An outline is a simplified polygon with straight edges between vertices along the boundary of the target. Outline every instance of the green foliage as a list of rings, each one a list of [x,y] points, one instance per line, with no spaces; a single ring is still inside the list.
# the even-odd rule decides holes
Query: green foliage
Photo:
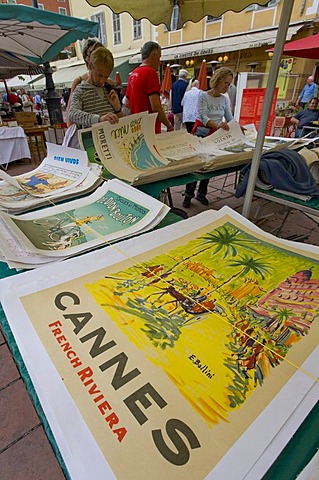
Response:
[[[252,238],[248,238],[244,235],[236,228],[227,224],[223,226],[216,229],[212,232],[210,232],[200,237],[201,244],[209,246],[213,249],[212,256],[220,252],[223,252],[223,258],[230,256],[235,257],[238,253],[238,248],[243,247],[248,250],[255,252],[258,252],[252,245],[257,242]]]

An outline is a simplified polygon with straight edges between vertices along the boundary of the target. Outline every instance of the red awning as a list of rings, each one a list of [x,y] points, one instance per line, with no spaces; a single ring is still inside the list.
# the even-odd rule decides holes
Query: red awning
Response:
[[[319,60],[319,34],[315,34],[301,39],[286,43],[283,50],[283,55],[287,56],[296,57]],[[269,49],[266,51],[273,51],[273,49]]]

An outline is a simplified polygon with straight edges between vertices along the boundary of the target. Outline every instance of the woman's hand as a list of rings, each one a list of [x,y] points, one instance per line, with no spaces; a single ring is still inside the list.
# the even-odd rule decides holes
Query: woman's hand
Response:
[[[111,124],[115,124],[119,122],[119,117],[114,113],[108,113],[104,115],[100,115],[99,122],[109,121]]]
[[[225,122],[221,122],[217,125],[217,129],[221,129],[220,128],[227,131],[230,129],[229,125]]]

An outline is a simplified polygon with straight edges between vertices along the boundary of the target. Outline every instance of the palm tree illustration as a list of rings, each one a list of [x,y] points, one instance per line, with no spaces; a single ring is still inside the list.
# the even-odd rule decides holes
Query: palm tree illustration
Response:
[[[292,310],[288,309],[285,307],[278,309],[276,313],[276,318],[282,322],[288,319],[289,316],[293,313]]]
[[[245,254],[238,259],[239,260],[234,260],[228,264],[232,267],[240,267],[240,270],[231,276],[226,280],[222,283],[217,286],[213,291],[214,292],[222,288],[226,285],[231,283],[235,278],[246,276],[251,273],[258,277],[261,277],[264,281],[265,276],[269,274],[272,268],[270,264],[266,262],[261,258],[254,258]]]
[[[165,279],[180,266],[192,259],[199,256],[207,251],[211,250],[211,256],[217,255],[218,253],[222,253],[222,260],[229,256],[234,257],[239,254],[239,248],[243,248],[252,252],[257,253],[257,249],[253,247],[253,244],[258,242],[253,238],[248,238],[237,228],[230,224],[226,224],[198,238],[196,242],[195,249],[189,256],[184,257],[162,273],[152,274],[151,267],[144,266],[144,271],[149,271],[151,280],[147,283],[145,283],[145,279],[137,279],[132,282],[141,283],[140,289],[151,285]],[[106,278],[127,281],[128,278],[107,275]],[[131,291],[129,288],[127,291]]]
[[[206,234],[199,238],[200,245],[204,245],[204,248],[198,252],[195,253],[196,256],[202,253],[207,250],[212,249],[212,255],[215,255],[221,252],[223,254],[222,258],[224,259],[229,256],[235,257],[234,256],[238,255],[238,247],[243,247],[254,252],[257,252],[257,250],[251,246],[256,241],[252,238],[248,238],[243,235],[240,230],[230,225],[226,224],[212,232]]]
[[[276,306],[273,308],[273,312],[266,324],[266,328],[271,332],[275,332],[289,317],[293,312],[285,307],[278,308],[278,310]]]
[[[210,250],[211,250],[211,256],[221,253],[223,254],[222,258],[224,259],[229,256],[235,257],[239,252],[239,247],[244,248],[257,254],[257,250],[251,245],[257,242],[252,238],[248,238],[238,229],[229,224],[227,224],[218,228],[212,232],[210,232],[198,238],[197,244],[201,248],[197,251],[193,252],[188,256],[183,258],[153,280],[150,284],[166,278],[182,264]]]

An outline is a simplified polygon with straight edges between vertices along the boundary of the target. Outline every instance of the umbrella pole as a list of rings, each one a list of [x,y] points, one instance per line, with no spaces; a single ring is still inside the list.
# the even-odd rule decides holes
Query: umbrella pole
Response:
[[[265,136],[274,93],[278,75],[281,58],[286,38],[294,2],[294,0],[284,0],[276,40],[273,57],[272,58],[268,81],[265,96],[256,142],[256,144],[251,165],[250,173],[245,196],[242,212],[242,215],[247,218],[249,215],[254,191],[263,148],[264,140]]]

